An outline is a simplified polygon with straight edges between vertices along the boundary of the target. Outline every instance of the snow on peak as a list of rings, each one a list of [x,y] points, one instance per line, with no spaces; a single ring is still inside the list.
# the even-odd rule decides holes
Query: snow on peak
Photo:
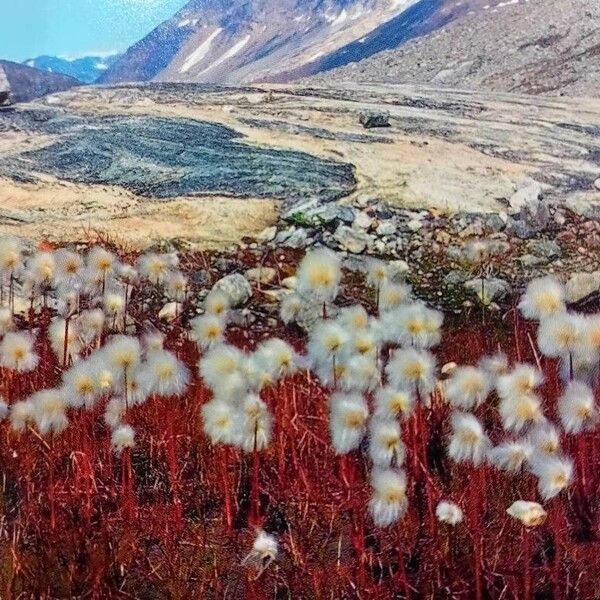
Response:
[[[194,51],[189,55],[179,70],[180,73],[184,73],[188,71],[208,54],[213,41],[223,30],[222,28],[218,28]]]

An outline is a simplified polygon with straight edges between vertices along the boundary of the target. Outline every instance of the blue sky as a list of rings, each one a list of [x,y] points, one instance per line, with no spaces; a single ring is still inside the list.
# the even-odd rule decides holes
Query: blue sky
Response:
[[[77,56],[123,50],[141,38],[161,22],[171,16],[180,8],[186,4],[188,0],[0,0],[1,9],[0,28],[0,58],[21,61],[43,54],[66,56]]]

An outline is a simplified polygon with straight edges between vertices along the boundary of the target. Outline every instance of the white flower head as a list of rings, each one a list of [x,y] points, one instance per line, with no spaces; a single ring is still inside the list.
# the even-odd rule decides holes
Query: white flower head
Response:
[[[436,508],[436,516],[439,521],[448,525],[455,526],[461,522],[464,517],[462,509],[457,504],[447,501],[440,501]]]
[[[374,522],[377,527],[387,527],[397,522],[405,513],[408,507],[406,474],[401,470],[383,469],[377,468],[373,470],[371,478],[372,495],[369,503],[369,510]]]
[[[538,320],[559,314],[565,310],[564,299],[565,295],[564,286],[554,277],[550,276],[532,280],[527,287],[519,305],[519,309],[527,319]]]
[[[539,503],[528,501],[518,500],[511,505],[506,511],[510,516],[519,521],[526,527],[536,527],[542,525],[546,519],[547,514],[543,507]]]
[[[490,443],[481,423],[474,415],[467,413],[456,412],[451,415],[452,433],[448,448],[448,454],[453,461],[458,462],[471,462],[476,465],[482,463],[487,455],[488,451],[490,447]]]

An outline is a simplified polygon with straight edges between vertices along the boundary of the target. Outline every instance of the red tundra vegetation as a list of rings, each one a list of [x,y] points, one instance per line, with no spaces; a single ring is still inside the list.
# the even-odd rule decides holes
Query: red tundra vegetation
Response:
[[[561,283],[551,277],[532,281],[515,304],[499,315],[445,314],[422,303],[403,277],[384,262],[373,260],[364,279],[342,271],[338,257],[325,249],[308,252],[280,296],[279,319],[267,318],[265,288],[257,283],[249,311],[237,310],[230,284],[198,282],[191,274],[201,266],[212,273],[206,256],[132,255],[94,245],[83,256],[61,248],[25,254],[16,239],[0,240],[0,406],[1,598],[277,599],[500,598],[597,598],[600,584],[598,437],[596,433],[600,328],[598,317],[568,311]],[[484,270],[481,301],[486,303]],[[17,310],[26,297],[28,310]]]

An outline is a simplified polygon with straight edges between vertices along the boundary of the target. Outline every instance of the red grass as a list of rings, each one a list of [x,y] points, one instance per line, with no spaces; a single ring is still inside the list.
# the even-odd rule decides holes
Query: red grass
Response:
[[[597,538],[599,492],[597,434],[583,434],[578,440],[564,439],[565,449],[577,460],[578,478],[572,489],[546,504],[549,516],[545,525],[527,532],[506,515],[506,508],[517,499],[538,500],[533,476],[512,477],[483,466],[476,469],[453,464],[444,455],[448,408],[435,394],[430,408],[420,408],[403,426],[409,485],[409,511],[400,523],[383,531],[374,527],[368,515],[368,461],[361,451],[338,459],[329,447],[327,392],[306,372],[289,378],[261,394],[276,418],[270,450],[245,455],[235,448],[212,447],[203,433],[199,413],[210,394],[197,375],[198,352],[179,327],[174,327],[166,342],[195,374],[189,392],[181,399],[154,398],[129,409],[128,419],[136,431],[136,447],[116,458],[111,451],[110,432],[102,423],[102,408],[70,414],[71,426],[55,439],[43,440],[32,429],[16,435],[5,422],[0,425],[1,504],[3,515],[0,540],[0,598],[132,598],[149,599],[274,598],[329,599],[354,598],[595,598],[600,574],[600,545]],[[532,330],[512,312],[502,321],[482,327],[472,322],[454,321],[446,324],[442,346],[436,351],[440,364],[452,360],[467,364],[501,347],[514,360],[536,361],[528,336]],[[2,372],[0,391],[12,402],[59,382],[62,369],[53,358],[44,334],[49,318],[48,310],[34,320],[40,327],[40,368],[30,376]],[[255,581],[256,571],[239,564],[252,545],[255,525],[276,533],[282,547],[278,560]],[[465,509],[465,521],[453,529],[437,522],[433,510],[440,499],[454,500]],[[543,360],[545,411],[552,417],[561,388],[553,361]],[[488,404],[477,411],[496,442],[501,434],[496,410]],[[244,348],[261,341],[249,330],[232,329],[231,341]],[[288,333],[291,342],[301,347],[298,336]]]

